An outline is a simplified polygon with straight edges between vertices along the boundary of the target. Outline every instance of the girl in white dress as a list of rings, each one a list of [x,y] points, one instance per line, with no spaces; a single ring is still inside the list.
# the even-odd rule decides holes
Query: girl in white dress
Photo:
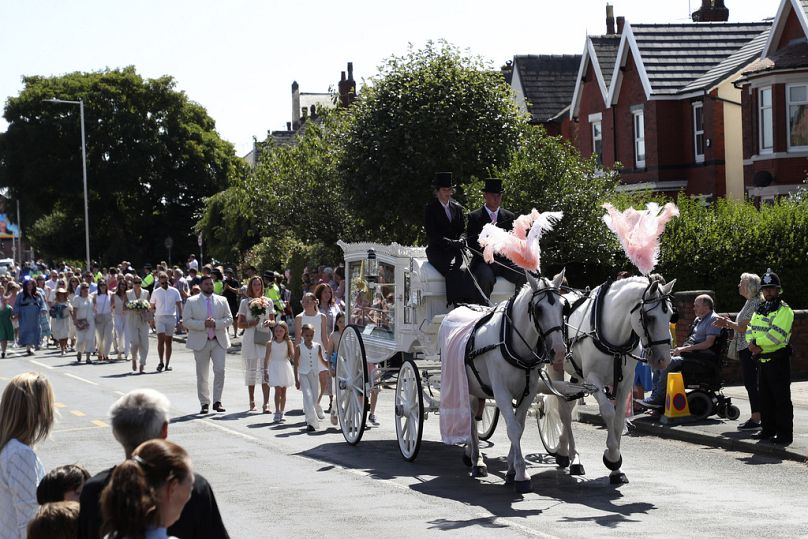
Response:
[[[72,317],[76,330],[77,342],[76,341],[77,363],[81,362],[82,353],[86,354],[86,363],[91,364],[90,353],[94,350],[95,344],[95,338],[94,317],[92,300],[89,296],[89,284],[83,282],[79,287],[76,296],[70,301],[73,308]]]
[[[274,320],[274,312],[271,301],[264,297],[264,285],[261,277],[255,276],[248,281],[246,296],[241,302],[237,314],[237,321],[239,328],[243,329],[241,352],[245,377],[245,384],[248,388],[249,406],[250,411],[256,411],[254,392],[256,384],[261,384],[263,395],[263,413],[270,413],[268,408],[269,394],[269,386],[263,379],[263,374],[259,364],[260,358],[264,357],[264,346],[255,343],[255,331],[271,331],[267,328]],[[266,314],[262,314],[257,317],[253,316],[249,306],[251,302],[256,300],[265,302]]]
[[[287,388],[295,386],[295,374],[291,363],[294,357],[294,349],[288,331],[288,325],[283,321],[279,321],[274,328],[274,339],[267,344],[264,360],[264,381],[270,386],[276,388],[274,397],[275,409],[274,422],[282,422],[285,410]],[[265,401],[264,413],[269,413]]]
[[[295,317],[295,343],[298,347],[302,342],[302,327],[305,325],[311,325],[313,329],[313,342],[320,344],[324,355],[327,347],[328,339],[327,321],[325,315],[319,311],[316,296],[312,293],[305,293],[301,301],[304,311]],[[321,364],[319,370],[320,390],[315,398],[316,402],[316,411],[318,419],[324,419],[324,414],[320,405],[320,401],[330,379],[329,370],[327,364]]]
[[[57,288],[55,292],[55,298],[54,303],[50,310],[52,336],[57,342],[60,349],[60,354],[64,356],[67,349],[67,343],[69,335],[69,329],[68,322],[71,316],[72,307],[67,298],[67,291],[63,288]]]

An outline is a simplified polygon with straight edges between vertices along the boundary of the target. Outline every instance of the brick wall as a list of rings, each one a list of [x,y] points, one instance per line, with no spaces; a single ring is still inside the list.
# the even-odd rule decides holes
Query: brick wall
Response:
[[[808,380],[808,310],[794,310],[795,317],[792,329],[791,343],[793,350],[791,363],[793,380]],[[695,318],[693,307],[693,300],[700,294],[708,294],[715,299],[715,292],[708,290],[678,292],[674,294],[674,304],[679,314],[679,319],[674,337],[677,344],[684,342],[688,336],[690,326]],[[739,361],[727,361],[722,372],[724,383],[728,385],[742,384],[742,375]],[[723,316],[730,316],[733,320],[738,313],[718,313]]]

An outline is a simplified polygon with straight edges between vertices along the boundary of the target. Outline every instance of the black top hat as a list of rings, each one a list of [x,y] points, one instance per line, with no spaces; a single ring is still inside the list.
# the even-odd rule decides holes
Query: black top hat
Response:
[[[485,184],[481,191],[491,193],[504,193],[505,191],[502,185],[502,179],[496,178],[485,178]]]
[[[433,187],[438,188],[453,188],[454,186],[452,180],[452,172],[436,172],[433,181]]]
[[[230,273],[230,274],[234,274],[234,270],[231,268],[226,268],[225,270],[225,274]]]
[[[768,268],[762,279],[760,288],[781,288],[781,282],[778,275],[771,270],[771,268]]]
[[[274,279],[274,271],[268,270],[267,270],[263,272],[263,278],[272,279]]]

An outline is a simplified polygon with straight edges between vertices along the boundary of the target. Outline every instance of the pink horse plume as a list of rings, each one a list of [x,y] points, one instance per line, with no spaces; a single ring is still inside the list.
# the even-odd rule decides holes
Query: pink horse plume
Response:
[[[532,209],[530,214],[520,216],[514,221],[511,231],[507,231],[490,224],[484,226],[478,238],[479,244],[484,247],[483,256],[485,261],[489,263],[493,261],[495,253],[505,256],[521,268],[532,271],[540,272],[540,256],[541,252],[539,241],[543,233],[552,230],[554,226],[563,216],[563,211],[539,213],[536,209]]]
[[[667,222],[679,215],[679,211],[675,204],[669,202],[661,209],[657,203],[648,203],[645,210],[638,211],[631,207],[620,213],[612,204],[606,203],[601,206],[607,210],[608,214],[603,216],[604,222],[617,236],[627,256],[643,275],[649,275],[658,262],[660,249],[659,240]]]

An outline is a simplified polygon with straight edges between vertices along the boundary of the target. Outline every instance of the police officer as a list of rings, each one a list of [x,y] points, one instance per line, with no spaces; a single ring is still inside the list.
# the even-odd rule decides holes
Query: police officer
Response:
[[[781,283],[777,274],[769,268],[762,278],[761,289],[764,301],[753,315],[747,328],[746,339],[749,343],[749,350],[760,363],[758,382],[760,397],[761,420],[762,430],[752,436],[757,439],[766,440],[782,445],[790,445],[793,440],[793,407],[790,394],[790,357],[791,353],[790,340],[794,315],[792,309],[780,299]]]

